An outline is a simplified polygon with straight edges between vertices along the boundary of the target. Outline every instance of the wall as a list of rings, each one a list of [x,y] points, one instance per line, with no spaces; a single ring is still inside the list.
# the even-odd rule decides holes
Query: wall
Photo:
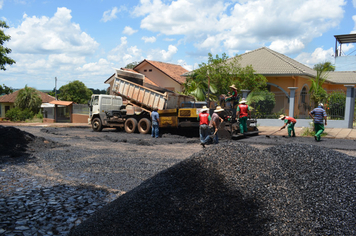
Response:
[[[72,123],[88,123],[88,121],[89,115],[77,114],[72,114]]]
[[[257,121],[257,125],[260,126],[270,126],[281,127],[285,124],[280,120],[276,119],[258,119]],[[326,128],[348,128],[347,123],[345,120],[328,120],[327,122],[327,126],[324,127]],[[312,119],[296,119],[297,121],[295,127],[310,127],[310,122],[312,122]]]
[[[174,88],[175,91],[181,92],[181,87],[179,83],[174,81],[174,80],[166,75],[162,72],[156,68],[149,64],[145,64],[137,71],[142,74],[143,74],[153,82],[159,86],[165,88]],[[147,70],[146,72],[143,70]],[[153,71],[148,71],[151,70]]]
[[[54,119],[47,118],[43,118],[43,123],[55,123]]]
[[[5,106],[10,106],[10,110],[11,109],[14,107],[13,103],[0,103],[1,108],[1,112],[0,116],[1,118],[5,118]]]

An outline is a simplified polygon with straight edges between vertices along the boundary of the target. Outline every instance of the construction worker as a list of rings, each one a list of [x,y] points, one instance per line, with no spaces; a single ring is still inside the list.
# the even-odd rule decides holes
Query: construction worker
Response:
[[[324,129],[323,118],[325,121],[325,127],[327,124],[327,116],[326,112],[323,108],[323,103],[319,103],[318,107],[313,109],[309,114],[314,121],[315,135],[314,137],[316,141],[320,141],[321,135],[324,131]]]
[[[228,86],[233,90],[231,94],[231,95],[225,98],[225,101],[229,102],[227,101],[233,102],[232,107],[233,108],[235,108],[235,105],[237,105],[239,101],[239,99],[237,89],[235,86],[236,85],[230,85],[232,86]]]
[[[296,136],[295,133],[294,127],[296,123],[296,119],[292,117],[286,116],[282,114],[279,118],[280,120],[284,120],[284,124],[279,130],[279,131],[285,128],[287,125],[288,123],[288,136],[290,137],[294,137]]]
[[[217,106],[213,113],[210,121],[209,126],[213,135],[213,142],[214,144],[218,144],[218,136],[217,132],[221,123],[223,122],[223,119],[218,114],[225,110],[220,107],[222,106]]]
[[[151,114],[152,122],[152,132],[151,134],[152,138],[159,138],[159,119],[158,108],[154,108],[154,109]]]
[[[245,98],[241,98],[243,99],[238,103],[240,103],[237,108],[236,116],[239,121],[240,131],[241,134],[244,134],[246,131],[247,133],[247,122],[248,116],[251,120],[251,116],[250,107],[246,104],[246,100]]]
[[[208,141],[208,137],[210,134],[209,123],[211,119],[211,118],[208,112],[206,111],[209,111],[209,107],[208,109],[207,106],[203,106],[197,118],[198,122],[199,120],[199,125],[200,143],[204,147],[206,143]]]

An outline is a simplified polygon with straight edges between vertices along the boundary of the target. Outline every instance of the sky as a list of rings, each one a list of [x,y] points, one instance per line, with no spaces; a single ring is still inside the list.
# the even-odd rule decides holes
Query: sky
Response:
[[[267,47],[292,58],[312,68],[317,63],[328,61],[334,63],[335,39],[334,35],[356,33],[356,0],[186,0],[71,0],[0,0],[0,19],[6,22],[9,28],[4,30],[5,34],[11,36],[10,40],[3,45],[13,50],[8,56],[15,60],[16,64],[6,66],[6,71],[0,71],[0,84],[17,89],[27,86],[42,90],[51,90],[55,88],[55,78],[57,78],[57,88],[76,80],[82,81],[88,88],[105,89],[109,86],[103,82],[115,72],[114,68],[121,68],[132,62],[140,62],[145,59],[181,65],[189,71],[198,68],[202,62],[207,62],[208,53],[221,56],[224,52],[230,57],[263,47]],[[355,44],[343,44],[342,51],[345,55],[355,54]]]

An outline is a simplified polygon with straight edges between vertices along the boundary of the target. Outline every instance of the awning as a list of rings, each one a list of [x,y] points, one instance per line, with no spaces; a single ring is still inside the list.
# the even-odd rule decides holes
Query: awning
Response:
[[[68,106],[74,103],[72,102],[74,101],[62,101],[54,100],[48,103],[51,103],[49,104],[61,105]]]
[[[55,105],[54,104],[46,103],[42,103],[41,106],[41,108],[53,108]]]

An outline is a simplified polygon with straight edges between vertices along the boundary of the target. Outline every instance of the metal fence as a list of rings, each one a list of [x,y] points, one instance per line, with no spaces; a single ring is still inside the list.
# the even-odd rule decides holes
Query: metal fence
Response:
[[[261,118],[270,119],[278,118],[280,114],[285,114],[286,111],[289,110],[289,99],[287,95],[283,92],[279,90],[275,90],[277,91],[272,91],[275,99],[273,108],[271,108],[271,103],[273,106],[273,101],[269,101],[253,103],[250,104],[253,109],[252,111],[253,115],[257,118]],[[344,119],[346,99],[346,92],[343,90],[327,90],[327,100],[324,104],[324,108],[327,113],[328,119],[333,120],[342,120]],[[295,100],[298,111],[296,115],[295,113],[295,118],[300,119],[309,119],[309,112],[314,109],[317,104],[315,105],[311,103],[309,92],[306,88],[303,88],[301,92],[296,94]],[[259,92],[254,95],[258,96]]]
[[[345,111],[346,97],[346,92],[342,90],[327,90],[328,97],[328,101],[324,105],[324,107],[327,113],[328,119],[335,120],[344,120]]]
[[[79,114],[88,115],[89,113],[89,106],[86,104],[73,104],[73,114]]]

